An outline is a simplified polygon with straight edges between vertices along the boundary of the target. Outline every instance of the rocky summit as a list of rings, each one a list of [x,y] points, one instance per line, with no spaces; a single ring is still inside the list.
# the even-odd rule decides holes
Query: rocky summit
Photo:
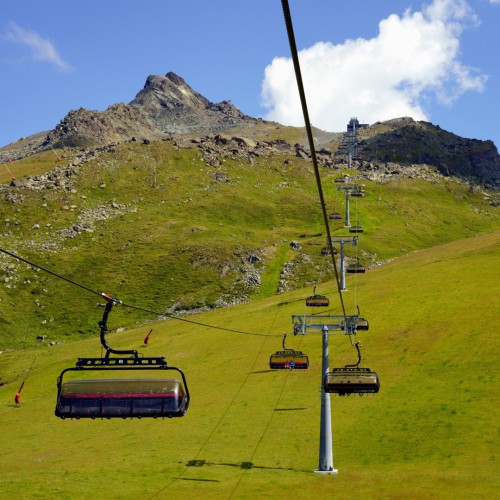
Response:
[[[204,133],[208,132],[215,133],[233,128],[252,125],[256,120],[244,114],[228,101],[224,101],[214,104],[194,90],[180,77],[173,72],[169,72],[165,77],[152,75],[148,77],[144,87],[131,102],[130,107],[134,108],[147,120],[153,123],[157,129],[167,134],[178,133]]]

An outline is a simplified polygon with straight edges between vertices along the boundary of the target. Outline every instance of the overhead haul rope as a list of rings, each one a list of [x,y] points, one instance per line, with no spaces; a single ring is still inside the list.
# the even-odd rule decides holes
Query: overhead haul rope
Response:
[[[249,335],[268,337],[281,337],[281,335],[269,335],[262,333],[250,332],[212,325],[176,316],[173,314],[164,312],[160,312],[126,303],[103,292],[99,292],[48,269],[32,262],[4,249],[0,248],[0,252],[19,260],[31,266],[39,269],[67,282],[83,289],[89,292],[99,296],[107,301],[111,301],[116,304],[158,316],[165,317],[200,326],[234,333]]]
[[[321,181],[314,143],[313,135],[309,117],[304,87],[301,74],[300,66],[291,17],[288,0],[282,0],[283,11],[295,73],[306,129],[311,155],[316,181],[323,217],[325,227],[329,244],[331,245],[332,240]],[[347,325],[347,317],[340,284],[339,274],[337,268],[335,256],[332,251],[332,259],[337,288],[345,323]],[[353,345],[353,340],[350,333],[348,334]]]

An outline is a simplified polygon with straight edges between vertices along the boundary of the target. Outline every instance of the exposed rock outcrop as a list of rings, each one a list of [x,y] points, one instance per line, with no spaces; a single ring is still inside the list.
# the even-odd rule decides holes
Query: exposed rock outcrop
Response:
[[[82,109],[70,111],[66,116],[46,138],[44,145],[50,145],[54,147],[85,147],[126,141],[135,138],[139,140],[160,140],[166,136],[159,130],[142,114],[134,107],[122,103],[113,105],[103,112]]]
[[[428,165],[434,166],[444,175],[451,175],[469,179],[479,179],[494,188],[500,188],[500,156],[494,143],[490,141],[463,138],[430,123],[411,119],[406,117],[375,124],[362,130],[359,135],[358,154],[363,160],[396,163],[402,166],[413,164]]]
[[[166,133],[184,133],[188,132],[201,133],[215,133],[236,127],[249,126],[258,120],[245,115],[228,101],[223,101],[219,103],[213,103],[194,90],[180,77],[170,71],[165,77],[153,75],[149,76],[144,87],[129,105],[136,109],[159,130]]]

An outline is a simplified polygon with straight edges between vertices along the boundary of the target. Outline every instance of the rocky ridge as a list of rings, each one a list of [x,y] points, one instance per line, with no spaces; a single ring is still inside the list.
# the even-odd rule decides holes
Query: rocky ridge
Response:
[[[229,181],[220,169],[225,158],[238,158],[253,163],[256,158],[280,155],[295,156],[307,161],[312,161],[309,150],[301,144],[291,144],[281,139],[262,141],[243,136],[222,133],[202,135],[197,137],[180,136],[163,139],[171,142],[177,148],[196,148],[201,152],[203,161],[210,167],[214,168],[214,179],[223,182]],[[79,173],[80,166],[99,157],[102,153],[113,153],[120,142],[115,142],[104,146],[79,148],[68,163],[58,165],[51,171],[44,174],[11,180],[10,184],[0,185],[0,192],[4,192],[8,201],[15,202],[17,188],[24,188],[30,190],[43,190],[60,189],[68,191],[73,190],[73,177]],[[397,177],[411,179],[420,179],[434,184],[445,182],[449,174],[444,174],[435,166],[424,164],[402,164],[389,161],[367,160],[358,159],[351,161],[351,166],[357,170],[356,176],[352,177],[350,181],[361,182],[365,179],[376,182],[385,182]],[[342,157],[334,150],[322,148],[315,153],[319,165],[325,168],[341,171],[349,166],[347,159]],[[474,186],[470,179],[459,179],[455,181]],[[484,196],[491,198],[491,204],[496,206],[496,200],[485,191]],[[150,140],[144,139],[143,144],[148,145]]]
[[[52,148],[76,147],[90,149],[133,140],[148,141],[164,140],[173,137],[186,144],[185,135],[195,136],[199,147],[204,150],[209,162],[217,163],[214,153],[222,151],[222,155],[242,155],[248,158],[277,151],[291,151],[304,158],[310,158],[308,148],[275,141],[273,145],[252,139],[252,129],[264,121],[244,114],[228,101],[213,103],[194,90],[178,75],[170,71],[166,76],[149,75],[143,88],[129,104],[115,104],[102,112],[82,109],[70,111],[52,131],[34,135],[0,149],[0,161],[15,160]],[[399,118],[361,128],[357,140],[357,159],[352,165],[357,170],[413,176],[417,168],[434,168],[444,175],[453,175],[469,181],[478,182],[491,189],[500,190],[500,156],[493,142],[462,138],[426,122],[416,122],[410,118]],[[318,161],[327,168],[345,167],[348,161],[345,149],[346,133],[330,134],[338,137],[333,141],[321,141],[323,147],[317,151]],[[230,129],[249,130],[245,137],[231,138]]]
[[[496,189],[500,188],[500,156],[494,143],[490,141],[463,138],[430,123],[422,121],[415,121],[411,118],[406,117],[377,123],[371,126],[360,130],[357,148],[358,155],[366,161],[390,162],[400,164],[403,168],[408,165],[431,165],[437,168],[442,174],[447,176],[452,175],[470,179],[474,178],[479,179]]]

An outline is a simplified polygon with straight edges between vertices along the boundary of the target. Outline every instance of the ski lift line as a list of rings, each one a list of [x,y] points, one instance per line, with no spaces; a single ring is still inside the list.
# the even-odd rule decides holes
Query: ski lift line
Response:
[[[30,366],[27,371],[27,376],[26,374],[25,380],[27,379],[28,375],[31,371],[36,361],[38,354],[39,353],[36,353],[34,358]]]
[[[354,278],[354,304],[355,306],[358,302],[357,301],[357,289],[358,285],[357,278],[357,273],[355,273]],[[358,251],[358,245],[356,245],[355,250],[356,262],[359,262]],[[356,200],[356,205],[357,203],[357,198]]]
[[[360,227],[359,225],[358,210],[358,198],[356,195],[355,200],[355,217],[356,223],[355,227],[358,231]],[[355,274],[354,279],[354,305],[358,304],[357,303],[357,285],[358,287],[357,278],[357,274]],[[355,254],[356,262],[359,262],[358,253],[358,245],[356,245],[355,248]],[[352,345],[358,349],[358,355],[359,353],[359,348],[357,347],[357,343]],[[356,184],[355,184],[353,188],[358,189]],[[349,231],[351,232],[352,227]]]
[[[233,333],[256,336],[269,337],[279,337],[282,335],[269,334],[245,331],[234,329],[218,326],[196,321],[183,318],[170,314],[164,312],[162,313],[145,308],[140,307],[120,302],[122,306],[149,313],[154,314],[161,317],[166,317],[180,321],[204,327]]]
[[[296,78],[305,124],[311,155],[321,206],[325,228],[327,233],[328,241],[331,241],[331,235],[326,207],[319,170],[312,131],[308,111],[304,87],[302,79],[298,55],[289,5],[287,0],[282,0],[282,5],[288,37]],[[343,313],[345,317],[346,312],[341,290],[339,275],[337,269],[335,255],[332,254],[332,258],[335,277],[337,284],[338,293]]]
[[[19,260],[31,266],[39,269],[67,282],[94,294],[99,296],[108,302],[112,302],[120,305],[160,317],[166,317],[195,325],[233,333],[248,335],[268,337],[281,337],[281,335],[270,334],[251,332],[213,325],[183,318],[164,312],[160,312],[126,303],[103,292],[99,292],[48,269],[32,262],[2,248],[0,248],[0,252]]]

